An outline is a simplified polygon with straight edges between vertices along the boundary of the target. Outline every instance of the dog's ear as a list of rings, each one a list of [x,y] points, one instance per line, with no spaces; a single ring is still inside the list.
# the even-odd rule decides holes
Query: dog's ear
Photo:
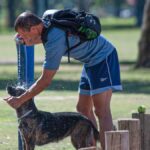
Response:
[[[6,88],[9,95],[12,96],[19,96],[25,92],[27,90],[23,87],[19,86],[9,86],[11,85],[7,86],[7,88]]]
[[[6,87],[6,91],[8,91],[8,88],[11,87],[10,83],[7,83]]]
[[[11,89],[13,87],[9,85],[6,87],[6,89],[7,91]]]
[[[13,96],[13,92],[15,88],[15,87],[9,85],[6,87],[6,91],[7,91],[9,95]]]

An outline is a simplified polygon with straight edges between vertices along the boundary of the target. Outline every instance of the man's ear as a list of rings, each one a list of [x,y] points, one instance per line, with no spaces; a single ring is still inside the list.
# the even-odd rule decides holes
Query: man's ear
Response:
[[[32,26],[30,29],[30,32],[35,33],[37,33],[37,27],[36,26]]]
[[[30,27],[30,32],[37,34],[39,34],[39,33],[43,28],[43,24],[40,24]]]
[[[33,25],[31,28],[30,26],[30,31],[34,31],[35,29],[35,27]]]

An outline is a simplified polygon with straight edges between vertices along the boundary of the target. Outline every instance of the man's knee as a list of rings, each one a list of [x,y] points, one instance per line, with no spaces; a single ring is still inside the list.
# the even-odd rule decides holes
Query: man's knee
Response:
[[[76,107],[76,108],[78,112],[82,113],[83,114],[88,114],[89,112],[88,108],[80,105],[78,103]]]
[[[95,113],[98,118],[101,119],[107,118],[111,116],[110,109],[109,108],[105,108],[99,109],[100,108],[95,108]]]
[[[77,104],[76,108],[78,112],[79,112],[83,113],[88,111],[87,108],[78,104]]]

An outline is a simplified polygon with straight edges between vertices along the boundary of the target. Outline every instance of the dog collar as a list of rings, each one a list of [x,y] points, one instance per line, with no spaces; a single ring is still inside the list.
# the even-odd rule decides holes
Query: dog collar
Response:
[[[20,117],[18,118],[18,122],[19,121],[30,114],[32,111],[33,110],[30,110],[24,114]]]

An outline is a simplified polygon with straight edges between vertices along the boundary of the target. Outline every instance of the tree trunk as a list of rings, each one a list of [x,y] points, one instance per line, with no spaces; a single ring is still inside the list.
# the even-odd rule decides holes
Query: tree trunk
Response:
[[[118,122],[118,129],[121,130],[128,130],[129,132],[129,138],[130,144],[129,149],[132,150],[141,150],[141,143],[140,128],[140,120],[138,119],[119,119]]]
[[[8,15],[8,27],[13,27],[14,26],[15,16],[16,18],[15,13],[15,3],[16,5],[15,0],[9,0],[7,1]]]
[[[122,0],[114,0],[115,10],[115,16],[118,17],[120,16],[120,13]]]
[[[136,16],[136,26],[140,27],[142,25],[142,21],[144,8],[145,2],[147,0],[136,0],[135,12]]]
[[[140,39],[138,44],[139,52],[137,61],[136,66],[137,68],[142,67],[149,68],[150,66],[150,0],[147,0],[145,5],[144,12],[144,17],[142,26],[142,30]]]
[[[36,0],[30,0],[30,1],[32,8],[32,12],[36,14],[38,14],[38,1]]]
[[[79,8],[80,11],[84,11],[83,10],[87,12],[89,11],[89,8],[90,0],[78,0]]]
[[[125,130],[119,130],[117,131],[106,131],[105,134],[105,148],[106,146],[105,150],[129,150],[129,131]]]
[[[31,0],[32,10],[35,14],[41,17],[43,15],[44,11],[48,9],[49,7],[48,3],[49,5],[48,0]]]
[[[136,118],[140,120],[140,124],[141,128],[140,127],[141,137],[141,147],[142,149],[140,150],[150,150],[150,114],[146,113],[148,114],[142,113],[133,113],[132,116],[132,118]]]

